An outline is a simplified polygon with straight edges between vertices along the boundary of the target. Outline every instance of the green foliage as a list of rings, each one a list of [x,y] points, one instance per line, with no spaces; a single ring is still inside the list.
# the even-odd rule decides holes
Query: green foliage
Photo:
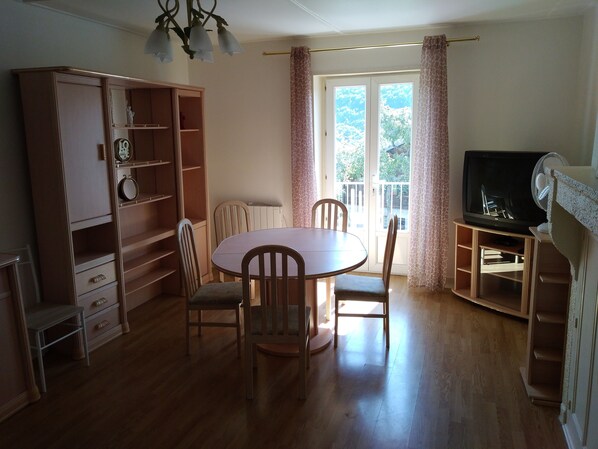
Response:
[[[381,85],[379,94],[380,100],[380,129],[379,146],[380,150],[379,171],[379,179],[388,182],[408,182],[410,174],[411,129],[412,125],[412,84],[408,83],[394,84]],[[366,94],[365,86],[346,86],[335,89],[336,139],[336,182],[363,182],[365,168]]]

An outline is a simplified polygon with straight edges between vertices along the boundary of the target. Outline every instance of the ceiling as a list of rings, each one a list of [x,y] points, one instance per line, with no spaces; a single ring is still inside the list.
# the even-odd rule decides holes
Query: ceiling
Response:
[[[246,42],[305,36],[324,36],[401,30],[427,26],[479,22],[543,19],[583,14],[592,5],[596,4],[598,0],[220,0],[215,12],[225,18],[231,30],[240,42]],[[155,27],[154,21],[161,11],[156,0],[19,0],[28,4],[52,9],[145,35]],[[204,0],[201,5],[205,9],[210,9],[214,3],[210,0]],[[181,5],[180,19],[185,22],[185,7]]]

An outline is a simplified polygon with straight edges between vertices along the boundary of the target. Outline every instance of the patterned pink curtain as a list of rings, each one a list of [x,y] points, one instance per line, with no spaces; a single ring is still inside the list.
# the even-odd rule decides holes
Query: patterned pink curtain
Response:
[[[449,176],[448,117],[448,100],[447,89],[446,36],[425,36],[422,50],[417,121],[417,127],[413,145],[410,202],[411,223],[408,274],[408,284],[412,287],[425,287],[436,291],[444,288],[448,255],[448,222]]]
[[[309,227],[311,223],[311,208],[317,198],[313,138],[313,116],[311,58],[308,47],[293,47],[291,51],[290,63],[291,81],[291,158],[293,227]]]

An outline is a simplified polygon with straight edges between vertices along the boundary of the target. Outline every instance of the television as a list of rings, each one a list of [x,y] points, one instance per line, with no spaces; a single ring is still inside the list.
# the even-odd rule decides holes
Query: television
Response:
[[[547,152],[511,151],[466,151],[464,159],[462,200],[463,218],[466,223],[513,233],[530,234],[529,227],[533,227],[547,221],[546,212],[537,206],[532,196],[531,189],[531,178],[536,162]]]

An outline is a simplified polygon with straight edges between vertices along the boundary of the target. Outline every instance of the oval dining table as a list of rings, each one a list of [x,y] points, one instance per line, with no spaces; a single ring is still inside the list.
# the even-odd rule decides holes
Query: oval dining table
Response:
[[[212,255],[212,263],[221,272],[237,277],[242,276],[241,263],[244,256],[251,248],[263,245],[282,245],[290,247],[299,252],[305,261],[306,293],[306,304],[311,307],[311,353],[322,351],[332,342],[332,333],[330,329],[318,326],[317,279],[334,276],[354,270],[364,264],[367,259],[367,252],[359,238],[352,234],[340,231],[306,227],[304,228],[279,228],[265,229],[241,233],[223,240]],[[260,349],[271,354],[293,356],[298,354],[297,348],[279,345],[261,345]],[[250,276],[257,279],[257,266],[250,266]],[[290,270],[289,275],[297,274]]]

